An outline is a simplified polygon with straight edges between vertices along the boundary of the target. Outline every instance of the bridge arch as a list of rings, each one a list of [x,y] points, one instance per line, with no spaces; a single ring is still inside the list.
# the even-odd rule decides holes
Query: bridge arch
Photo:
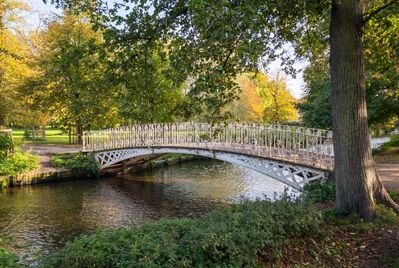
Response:
[[[155,155],[169,153],[174,153],[194,155],[215,159],[234,164],[240,165],[266,175],[296,189],[301,190],[305,184],[315,180],[324,180],[328,177],[329,171],[317,169],[311,167],[295,165],[287,162],[277,161],[263,157],[249,155],[232,152],[228,152],[217,150],[211,150],[175,147],[145,147],[139,148],[135,148],[129,148],[110,150],[95,152],[94,157],[97,163],[99,163],[101,169],[104,169],[125,160],[150,155]]]

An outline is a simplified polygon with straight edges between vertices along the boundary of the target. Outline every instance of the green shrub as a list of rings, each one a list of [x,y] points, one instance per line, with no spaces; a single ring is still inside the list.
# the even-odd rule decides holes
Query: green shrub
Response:
[[[3,159],[5,159],[8,155],[9,151],[13,149],[14,146],[12,140],[9,135],[0,134],[0,160]]]
[[[214,211],[196,219],[164,219],[156,223],[142,225],[141,227],[129,229],[125,228],[101,230],[93,235],[85,235],[67,244],[63,250],[47,258],[41,266],[46,267],[193,267],[230,267],[255,266],[258,255],[270,259],[280,258],[279,248],[295,238],[317,233],[321,219],[320,213],[311,206],[300,200],[292,200],[286,196],[282,200],[274,202],[266,201],[247,202],[227,208]]]
[[[30,171],[39,167],[39,160],[37,156],[30,153],[17,150],[13,155],[7,157],[7,158],[0,160],[0,175],[14,175]]]
[[[375,223],[380,225],[383,226],[399,226],[399,216],[390,208],[388,208],[382,205],[378,205],[376,209],[376,219]]]
[[[99,172],[99,170],[98,166],[95,162],[91,160],[87,154],[81,153],[69,153],[71,154],[54,155],[50,161],[51,165],[55,167],[68,169],[83,172],[87,172],[92,175],[97,176],[98,176]]]
[[[386,152],[391,150],[392,148],[399,147],[399,135],[392,135],[389,141],[382,144],[379,148],[374,151],[378,153],[381,152]]]
[[[154,160],[150,160],[147,164],[147,168],[151,170],[151,169],[155,169],[153,168],[157,167],[157,162]]]
[[[305,185],[304,190],[307,199],[312,202],[316,203],[323,202],[335,201],[336,195],[336,190],[335,181],[331,180],[331,181],[325,183],[317,181],[309,183],[310,184]]]
[[[17,262],[19,262],[19,258],[13,253],[8,250],[4,245],[5,244],[4,240],[0,238],[0,267],[5,267],[9,268],[16,267],[23,267],[22,265]]]
[[[395,202],[399,204],[399,192],[392,191],[388,191],[388,192],[390,196]]]

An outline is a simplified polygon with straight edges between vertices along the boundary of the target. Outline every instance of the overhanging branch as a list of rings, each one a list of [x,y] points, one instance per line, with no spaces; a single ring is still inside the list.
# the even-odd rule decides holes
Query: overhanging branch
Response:
[[[365,14],[364,17],[364,23],[366,23],[368,21],[380,12],[387,8],[396,4],[398,4],[399,6],[399,0],[392,0],[386,4],[379,7],[370,12]]]

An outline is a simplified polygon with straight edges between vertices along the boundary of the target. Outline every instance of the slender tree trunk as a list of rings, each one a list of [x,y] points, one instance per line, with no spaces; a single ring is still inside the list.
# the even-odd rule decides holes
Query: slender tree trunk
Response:
[[[79,145],[83,144],[83,127],[80,119],[78,119],[76,123],[77,139],[77,144],[79,144]]]
[[[340,213],[358,213],[366,220],[371,220],[374,215],[376,202],[381,202],[393,208],[399,213],[399,206],[392,201],[381,182],[372,157],[368,129],[365,90],[364,60],[363,51],[363,30],[364,0],[333,0],[331,15],[330,36],[331,97],[333,124],[336,184],[337,188],[337,198],[336,207]]]

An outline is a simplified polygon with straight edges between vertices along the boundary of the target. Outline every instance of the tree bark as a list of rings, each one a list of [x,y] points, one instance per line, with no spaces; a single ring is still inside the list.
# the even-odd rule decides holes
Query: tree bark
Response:
[[[83,143],[83,127],[80,119],[78,119],[76,123],[77,139],[77,144],[82,145]]]
[[[338,213],[359,213],[361,217],[368,221],[374,217],[376,202],[381,202],[391,207],[399,214],[399,206],[393,202],[387,193],[379,177],[372,157],[368,129],[366,101],[363,47],[363,19],[365,6],[363,0],[333,0],[331,13],[330,34],[330,50],[331,98],[334,142],[335,170],[337,193],[336,206]]]

